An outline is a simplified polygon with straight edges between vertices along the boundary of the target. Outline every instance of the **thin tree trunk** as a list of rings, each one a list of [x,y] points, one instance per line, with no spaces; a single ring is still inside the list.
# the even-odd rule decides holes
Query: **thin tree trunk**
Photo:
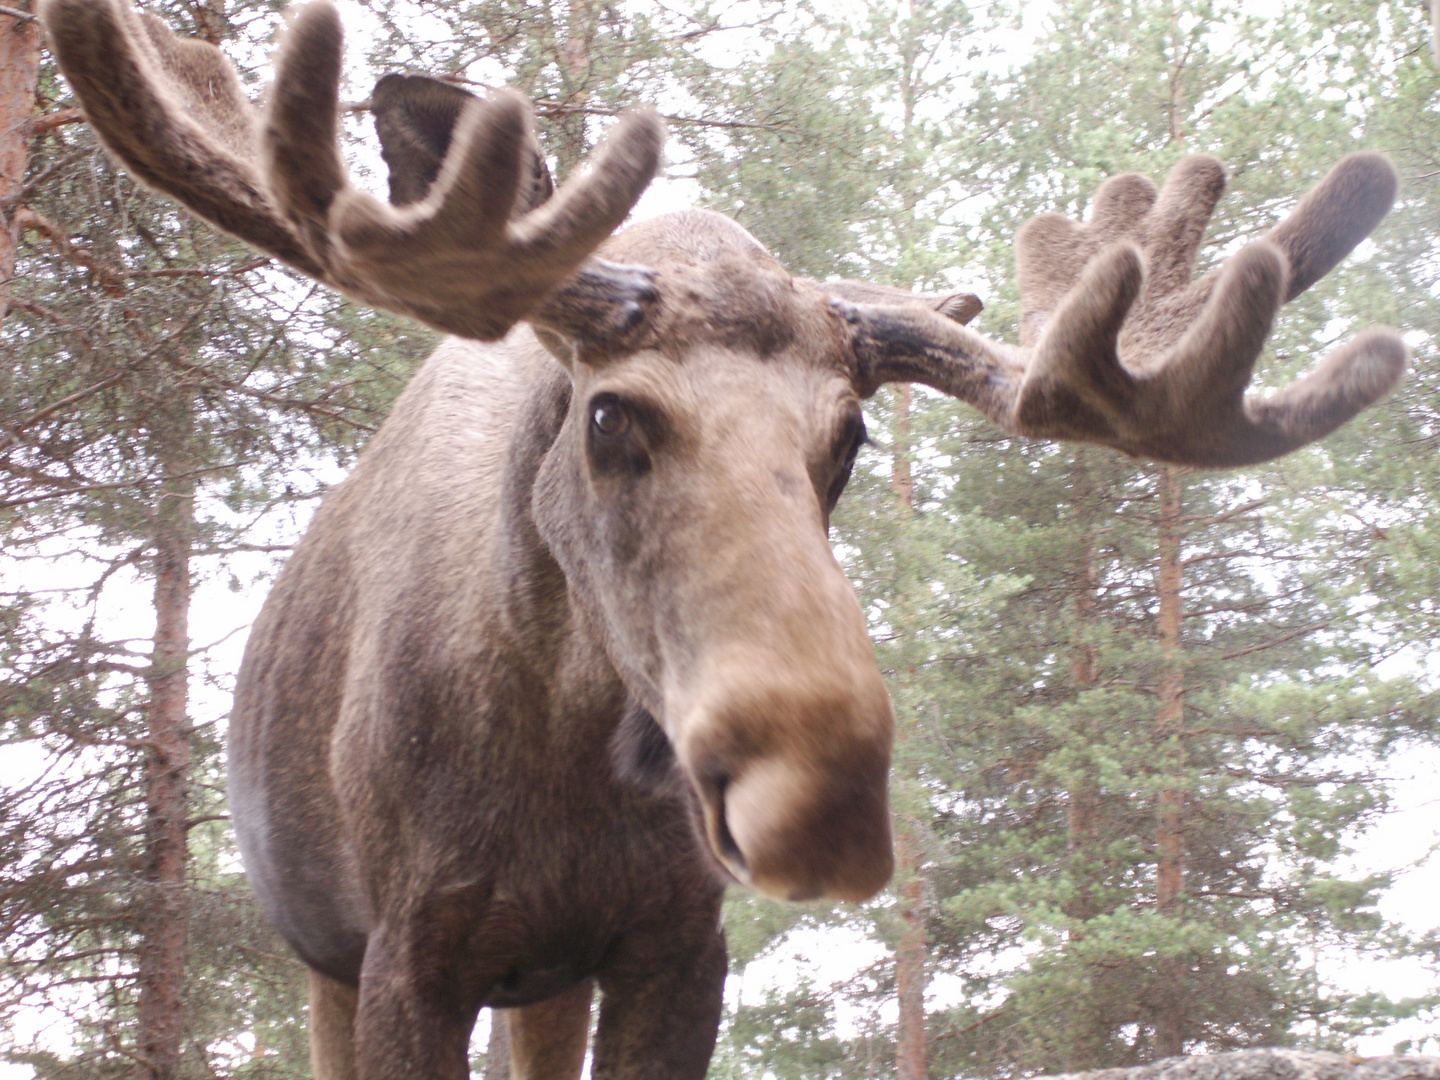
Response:
[[[902,923],[902,934],[896,950],[896,974],[898,1013],[896,1052],[896,1080],[925,1080],[927,1073],[926,1020],[925,1015],[926,968],[928,956],[923,912],[923,880],[920,874],[919,849],[910,829],[902,824],[896,835],[896,851],[899,868],[899,912]]]
[[[1084,448],[1075,452],[1071,488],[1072,509],[1081,525],[1078,559],[1073,578],[1073,599],[1078,638],[1071,655],[1071,683],[1076,696],[1094,688],[1099,676],[1099,651],[1094,639],[1099,606],[1098,543],[1096,533],[1096,483]],[[1094,765],[1088,765],[1068,792],[1067,821],[1067,863],[1074,890],[1063,909],[1069,923],[1068,935],[1072,944],[1085,940],[1088,922],[1100,914],[1096,899],[1099,793]],[[1065,1071],[1078,1072],[1099,1066],[1101,1046],[1094,1016],[1080,1002],[1059,1019],[1066,1031],[1063,1048]],[[1097,737],[1095,721],[1082,717],[1079,723]]]
[[[596,15],[589,0],[568,0],[564,23],[564,38],[559,48],[564,96],[561,104],[577,111],[562,112],[551,119],[560,138],[554,142],[558,183],[567,180],[586,158],[588,115],[583,111],[589,103],[591,75],[591,51],[596,29]]]
[[[1075,471],[1072,484],[1072,505],[1078,518],[1083,524],[1080,541],[1079,563],[1075,579],[1074,603],[1080,638],[1071,654],[1071,684],[1077,695],[1093,688],[1098,677],[1098,649],[1091,638],[1097,613],[1099,584],[1094,504],[1094,483],[1086,463],[1085,450],[1075,452]],[[1087,774],[1070,793],[1067,817],[1067,851],[1079,889],[1065,912],[1075,922],[1082,923],[1095,916],[1085,863],[1093,856],[1096,825],[1095,816],[1098,793],[1092,776]],[[1083,936],[1083,928],[1072,926],[1072,937]]]
[[[7,316],[20,236],[15,216],[23,184],[32,134],[31,120],[34,113],[40,54],[41,33],[38,21],[0,14],[0,322]],[[11,0],[5,6],[28,12],[30,0]]]
[[[185,980],[187,925],[186,879],[188,796],[190,755],[187,706],[191,543],[194,529],[194,485],[180,461],[166,461],[155,514],[154,599],[156,621],[149,681],[147,804],[144,875],[147,887],[140,913],[138,1038],[139,1050],[135,1080],[176,1080],[179,1076],[184,1029],[182,1005]]]
[[[901,934],[896,949],[896,988],[898,1011],[896,1051],[896,1080],[924,1080],[927,1073],[925,999],[928,953],[923,905],[922,850],[917,823],[902,817],[896,822],[897,890]],[[913,389],[905,382],[896,387],[896,408],[892,442],[892,488],[897,496],[902,517],[910,519],[914,512],[914,485],[911,459],[910,415]],[[909,725],[901,723],[898,738],[910,737]],[[912,680],[917,674],[913,671],[907,672]],[[904,630],[907,636],[914,628]]]
[[[1183,791],[1179,784],[1184,766],[1184,680],[1182,630],[1183,567],[1181,561],[1182,484],[1179,469],[1165,466],[1160,473],[1160,518],[1157,584],[1159,599],[1159,633],[1165,660],[1160,679],[1156,737],[1166,772],[1158,801],[1156,901],[1160,913],[1176,913],[1182,903],[1184,887]],[[1181,1055],[1184,1049],[1184,971],[1182,961],[1168,957],[1161,962],[1163,990],[1155,1022],[1154,1050],[1157,1058]]]

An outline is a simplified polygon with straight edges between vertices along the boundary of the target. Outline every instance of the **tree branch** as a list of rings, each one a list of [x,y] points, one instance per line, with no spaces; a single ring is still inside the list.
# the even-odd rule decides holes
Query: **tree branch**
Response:
[[[45,217],[25,207],[21,207],[16,210],[13,220],[17,229],[34,231],[48,238],[66,259],[74,264],[90,270],[112,296],[124,295],[125,289],[116,271],[86,249],[72,243],[59,226]]]

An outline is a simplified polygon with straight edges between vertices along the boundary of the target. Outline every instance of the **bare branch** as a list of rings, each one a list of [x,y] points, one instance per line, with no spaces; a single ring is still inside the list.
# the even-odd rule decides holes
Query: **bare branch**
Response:
[[[48,238],[66,259],[75,264],[91,271],[110,294],[116,296],[124,295],[125,289],[116,270],[87,250],[73,243],[59,226],[42,215],[23,206],[15,211],[14,220],[17,229],[34,231]]]

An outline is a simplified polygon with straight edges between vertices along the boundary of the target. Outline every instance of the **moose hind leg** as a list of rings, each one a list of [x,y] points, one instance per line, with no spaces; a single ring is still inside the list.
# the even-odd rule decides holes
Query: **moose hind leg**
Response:
[[[588,1036],[593,983],[588,980],[555,997],[532,1005],[496,1012],[492,1023],[504,1015],[508,1030],[511,1061],[511,1080],[577,1080],[582,1071]]]
[[[358,995],[354,988],[310,970],[308,983],[310,1060],[313,1080],[356,1080],[354,1041],[354,1027]]]

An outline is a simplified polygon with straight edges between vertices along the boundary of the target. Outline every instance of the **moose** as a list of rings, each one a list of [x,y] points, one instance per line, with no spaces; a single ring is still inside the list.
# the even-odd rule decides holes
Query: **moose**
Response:
[[[1019,347],[990,340],[965,325],[981,307],[972,295],[927,296],[858,282],[796,280],[738,224],[702,210],[664,216],[615,232],[659,167],[663,128],[648,111],[621,117],[583,176],[554,192],[524,99],[503,91],[483,99],[424,76],[387,75],[370,100],[390,177],[388,205],[351,186],[336,138],[342,35],[335,8],[319,0],[293,14],[263,114],[252,107],[224,56],[115,0],[46,0],[42,15],[55,53],[99,138],[140,180],[305,275],[451,335],[418,372],[348,478],[327,495],[254,625],[238,680],[228,750],[232,816],[247,870],[267,914],[309,967],[312,1063],[318,1080],[462,1079],[478,1010],[504,1008],[516,1077],[574,1080],[583,1066],[594,988],[601,990],[593,1076],[677,1080],[703,1076],[715,1041],[727,962],[718,911],[729,878],[781,899],[872,897],[893,871],[886,785],[894,719],[860,607],[828,545],[828,522],[866,436],[860,404],[888,382],[915,381],[970,403],[1010,434],[1108,446],[1155,461],[1216,468],[1265,461],[1324,436],[1395,386],[1407,354],[1395,331],[1371,328],[1325,357],[1311,373],[1268,397],[1245,392],[1278,309],[1332,269],[1389,211],[1397,177],[1380,154],[1347,156],[1274,228],[1192,283],[1205,225],[1226,184],[1223,166],[1206,154],[1181,159],[1160,189],[1138,175],[1113,176],[1096,191],[1087,224],[1049,213],[1030,221],[1015,240],[1022,309]]]

